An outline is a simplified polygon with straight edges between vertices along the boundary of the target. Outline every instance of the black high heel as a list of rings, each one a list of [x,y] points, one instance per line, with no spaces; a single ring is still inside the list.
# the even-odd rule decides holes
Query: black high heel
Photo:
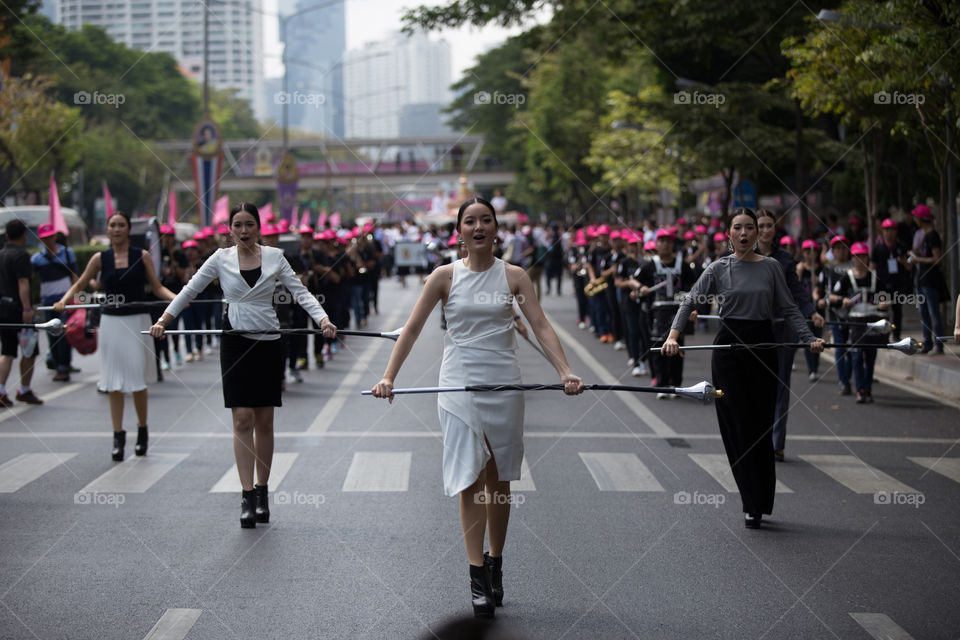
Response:
[[[124,452],[126,437],[126,432],[122,430],[113,432],[113,448],[111,453],[113,461],[122,461],[124,458]]]
[[[502,566],[502,557],[493,557],[484,552],[484,564],[489,573],[492,597],[496,606],[502,606],[503,601]]]
[[[254,489],[249,491],[245,490],[242,491],[241,509],[240,524],[242,528],[255,528],[256,524],[255,503],[256,505],[256,490]]]
[[[270,515],[268,496],[268,489],[267,485],[255,485],[256,499],[256,507],[255,509],[256,521],[260,523],[268,523]]]
[[[148,427],[144,425],[145,426],[138,426],[137,440],[135,446],[135,456],[143,456],[146,454],[148,446]]]
[[[479,566],[469,565],[472,602],[475,617],[488,618],[494,617],[495,607],[492,595],[489,574],[486,566]]]

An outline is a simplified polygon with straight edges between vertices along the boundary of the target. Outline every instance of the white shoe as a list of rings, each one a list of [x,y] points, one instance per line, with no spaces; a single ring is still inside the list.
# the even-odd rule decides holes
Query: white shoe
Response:
[[[632,358],[629,358],[626,365],[628,368],[631,367],[635,366],[636,364],[635,360],[631,357]]]
[[[207,346],[204,350],[204,354],[207,355],[212,355],[213,353],[213,349],[209,346]]]
[[[168,362],[164,361],[161,363],[161,367],[162,371],[169,371],[170,369],[170,365]]]
[[[631,376],[638,377],[646,375],[647,371],[645,367],[641,366],[635,366],[631,372]]]
[[[614,345],[614,350],[621,351],[626,349],[626,345],[625,344],[622,340],[618,340]]]
[[[578,324],[578,328],[582,330],[584,330],[587,328],[587,324],[584,322],[579,322]]]
[[[670,399],[671,394],[663,392],[659,392],[658,394],[657,392],[657,399],[659,400]]]

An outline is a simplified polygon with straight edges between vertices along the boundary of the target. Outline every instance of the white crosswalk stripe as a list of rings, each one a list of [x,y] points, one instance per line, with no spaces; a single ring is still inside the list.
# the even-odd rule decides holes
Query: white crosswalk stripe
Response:
[[[876,640],[913,640],[913,637],[886,615],[879,613],[850,613],[849,615],[865,630]]]
[[[270,469],[269,486],[272,490],[278,487],[293,465],[299,454],[294,452],[274,453]],[[237,470],[235,465],[230,467],[210,490],[210,493],[239,493],[242,489]]]
[[[925,467],[957,482],[960,483],[960,458],[954,458],[914,457],[908,457],[908,460]]]
[[[189,455],[185,453],[151,453],[147,456],[127,458],[124,462],[113,467],[84,487],[79,493],[144,493],[178,464]]]
[[[10,493],[15,492],[58,466],[74,457],[78,453],[31,453],[18,456],[0,466],[0,493]]]
[[[664,491],[664,489],[635,453],[615,453],[579,452],[580,457],[588,469],[600,491],[618,491],[635,492]]]
[[[814,466],[851,490],[860,494],[868,494],[880,492],[915,494],[919,492],[889,475],[867,464],[853,455],[801,455],[800,458]]]
[[[738,490],[726,454],[688,454],[693,461],[706,471],[728,492],[737,492]],[[778,493],[792,493],[794,492],[779,480],[777,480],[775,491]]]
[[[412,461],[412,452],[396,452],[377,451],[373,452],[355,452],[341,490],[347,492],[406,492],[409,487],[409,479]]]
[[[144,640],[183,640],[187,635],[202,613],[202,610],[198,609],[175,608],[166,610],[162,616],[144,638]]]

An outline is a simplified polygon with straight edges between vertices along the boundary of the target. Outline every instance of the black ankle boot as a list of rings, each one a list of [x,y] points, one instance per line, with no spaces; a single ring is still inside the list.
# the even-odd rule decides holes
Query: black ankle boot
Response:
[[[256,490],[242,490],[241,511],[240,524],[242,528],[255,528],[256,524],[256,516],[255,512],[256,498]]]
[[[126,436],[126,432],[122,430],[113,432],[113,442],[112,457],[113,461],[122,461],[124,458],[124,452]]]
[[[489,573],[486,566],[478,566],[469,565],[472,602],[475,617],[491,618],[494,616],[495,606],[491,592]]]
[[[148,439],[148,430],[147,426],[139,426],[138,429],[137,440],[135,446],[135,456],[143,456],[147,453]]]
[[[488,570],[490,578],[492,596],[496,606],[502,606],[503,601],[502,566],[502,557],[493,557],[484,552],[484,565]]]
[[[268,523],[270,515],[268,496],[268,489],[267,485],[255,485],[256,499],[256,507],[255,509],[256,521],[260,523]]]

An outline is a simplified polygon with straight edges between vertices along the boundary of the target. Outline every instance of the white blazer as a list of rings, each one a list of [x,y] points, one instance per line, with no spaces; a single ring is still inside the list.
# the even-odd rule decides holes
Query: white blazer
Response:
[[[252,288],[240,273],[237,246],[219,249],[208,258],[167,308],[165,312],[176,318],[186,306],[215,279],[219,278],[224,300],[228,305],[228,317],[231,328],[241,330],[256,330],[279,329],[279,323],[273,305],[275,288],[278,281],[291,293],[292,300],[302,307],[318,324],[328,316],[316,298],[309,292],[289,265],[281,249],[261,245],[261,276]],[[278,334],[248,335],[254,339],[280,339]],[[289,304],[289,299],[278,303]]]

